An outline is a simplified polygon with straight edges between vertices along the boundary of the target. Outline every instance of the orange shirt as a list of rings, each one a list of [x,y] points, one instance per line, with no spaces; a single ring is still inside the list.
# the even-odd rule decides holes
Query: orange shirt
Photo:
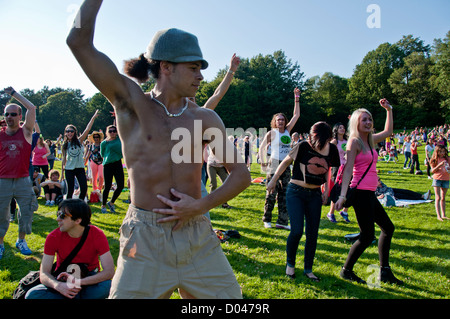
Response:
[[[438,180],[442,180],[446,181],[450,180],[450,175],[447,171],[444,163],[433,175],[433,179]],[[438,158],[438,162],[437,162],[436,166],[440,164],[442,162],[446,161],[445,158]]]

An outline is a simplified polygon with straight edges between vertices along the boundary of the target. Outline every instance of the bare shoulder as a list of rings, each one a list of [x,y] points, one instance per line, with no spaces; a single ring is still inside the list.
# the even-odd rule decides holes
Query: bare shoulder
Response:
[[[208,128],[213,127],[221,128],[225,126],[222,120],[218,114],[213,110],[206,108],[200,107],[196,104],[194,102],[190,102],[189,106],[191,111],[195,118],[195,119],[202,120],[202,124],[204,128]]]
[[[362,151],[360,140],[359,142],[358,138],[353,137],[348,140],[348,142],[346,148],[348,152],[354,152],[358,153]]]

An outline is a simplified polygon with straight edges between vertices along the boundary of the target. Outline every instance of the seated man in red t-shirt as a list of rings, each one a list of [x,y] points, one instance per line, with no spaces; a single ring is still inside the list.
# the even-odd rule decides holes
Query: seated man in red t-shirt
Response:
[[[114,274],[114,263],[106,236],[98,227],[90,225],[91,209],[85,202],[79,199],[68,199],[61,202],[58,208],[57,219],[59,228],[55,229],[47,236],[44,248],[44,253],[40,269],[40,278],[41,284],[28,291],[25,299],[60,299],[64,298],[95,299],[104,299],[108,297],[112,278]],[[52,273],[52,267],[56,253],[56,271],[79,242],[85,229],[88,224],[90,228],[86,240],[78,253],[71,262],[76,271],[79,266],[73,264],[85,264],[89,273],[85,278],[76,278],[77,270],[73,275],[65,271],[61,273],[55,278]],[[100,262],[102,267],[100,272]]]

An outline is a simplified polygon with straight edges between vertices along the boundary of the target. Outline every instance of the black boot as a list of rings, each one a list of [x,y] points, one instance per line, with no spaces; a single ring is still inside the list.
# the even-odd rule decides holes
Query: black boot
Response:
[[[393,274],[390,267],[389,266],[387,267],[381,267],[380,272],[379,280],[382,282],[400,285],[403,285],[404,283],[404,282],[396,278]]]
[[[352,281],[354,281],[360,284],[366,284],[366,281],[365,281],[356,275],[353,271],[345,269],[343,266],[340,273],[340,277],[347,280]]]

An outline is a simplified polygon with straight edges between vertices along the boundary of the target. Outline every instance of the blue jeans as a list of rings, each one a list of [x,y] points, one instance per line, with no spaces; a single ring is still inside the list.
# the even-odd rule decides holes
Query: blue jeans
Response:
[[[81,291],[76,295],[74,299],[104,299],[108,298],[111,286],[111,280],[107,280],[93,285],[86,286],[82,286]],[[39,284],[28,291],[25,297],[27,299],[66,299],[65,297],[55,290],[47,287],[43,284]]]
[[[291,225],[291,230],[287,240],[287,265],[290,267],[295,267],[296,254],[300,240],[303,234],[304,224],[306,220],[306,238],[304,256],[304,272],[308,273],[312,271],[313,263],[317,244],[318,232],[321,214],[322,200],[320,188],[314,189],[308,189],[289,182],[287,190],[286,203]]]
[[[403,167],[409,167],[410,166],[412,161],[411,156],[411,152],[404,151],[406,152],[404,152],[405,160]],[[409,165],[407,166],[408,161],[409,159]]]

